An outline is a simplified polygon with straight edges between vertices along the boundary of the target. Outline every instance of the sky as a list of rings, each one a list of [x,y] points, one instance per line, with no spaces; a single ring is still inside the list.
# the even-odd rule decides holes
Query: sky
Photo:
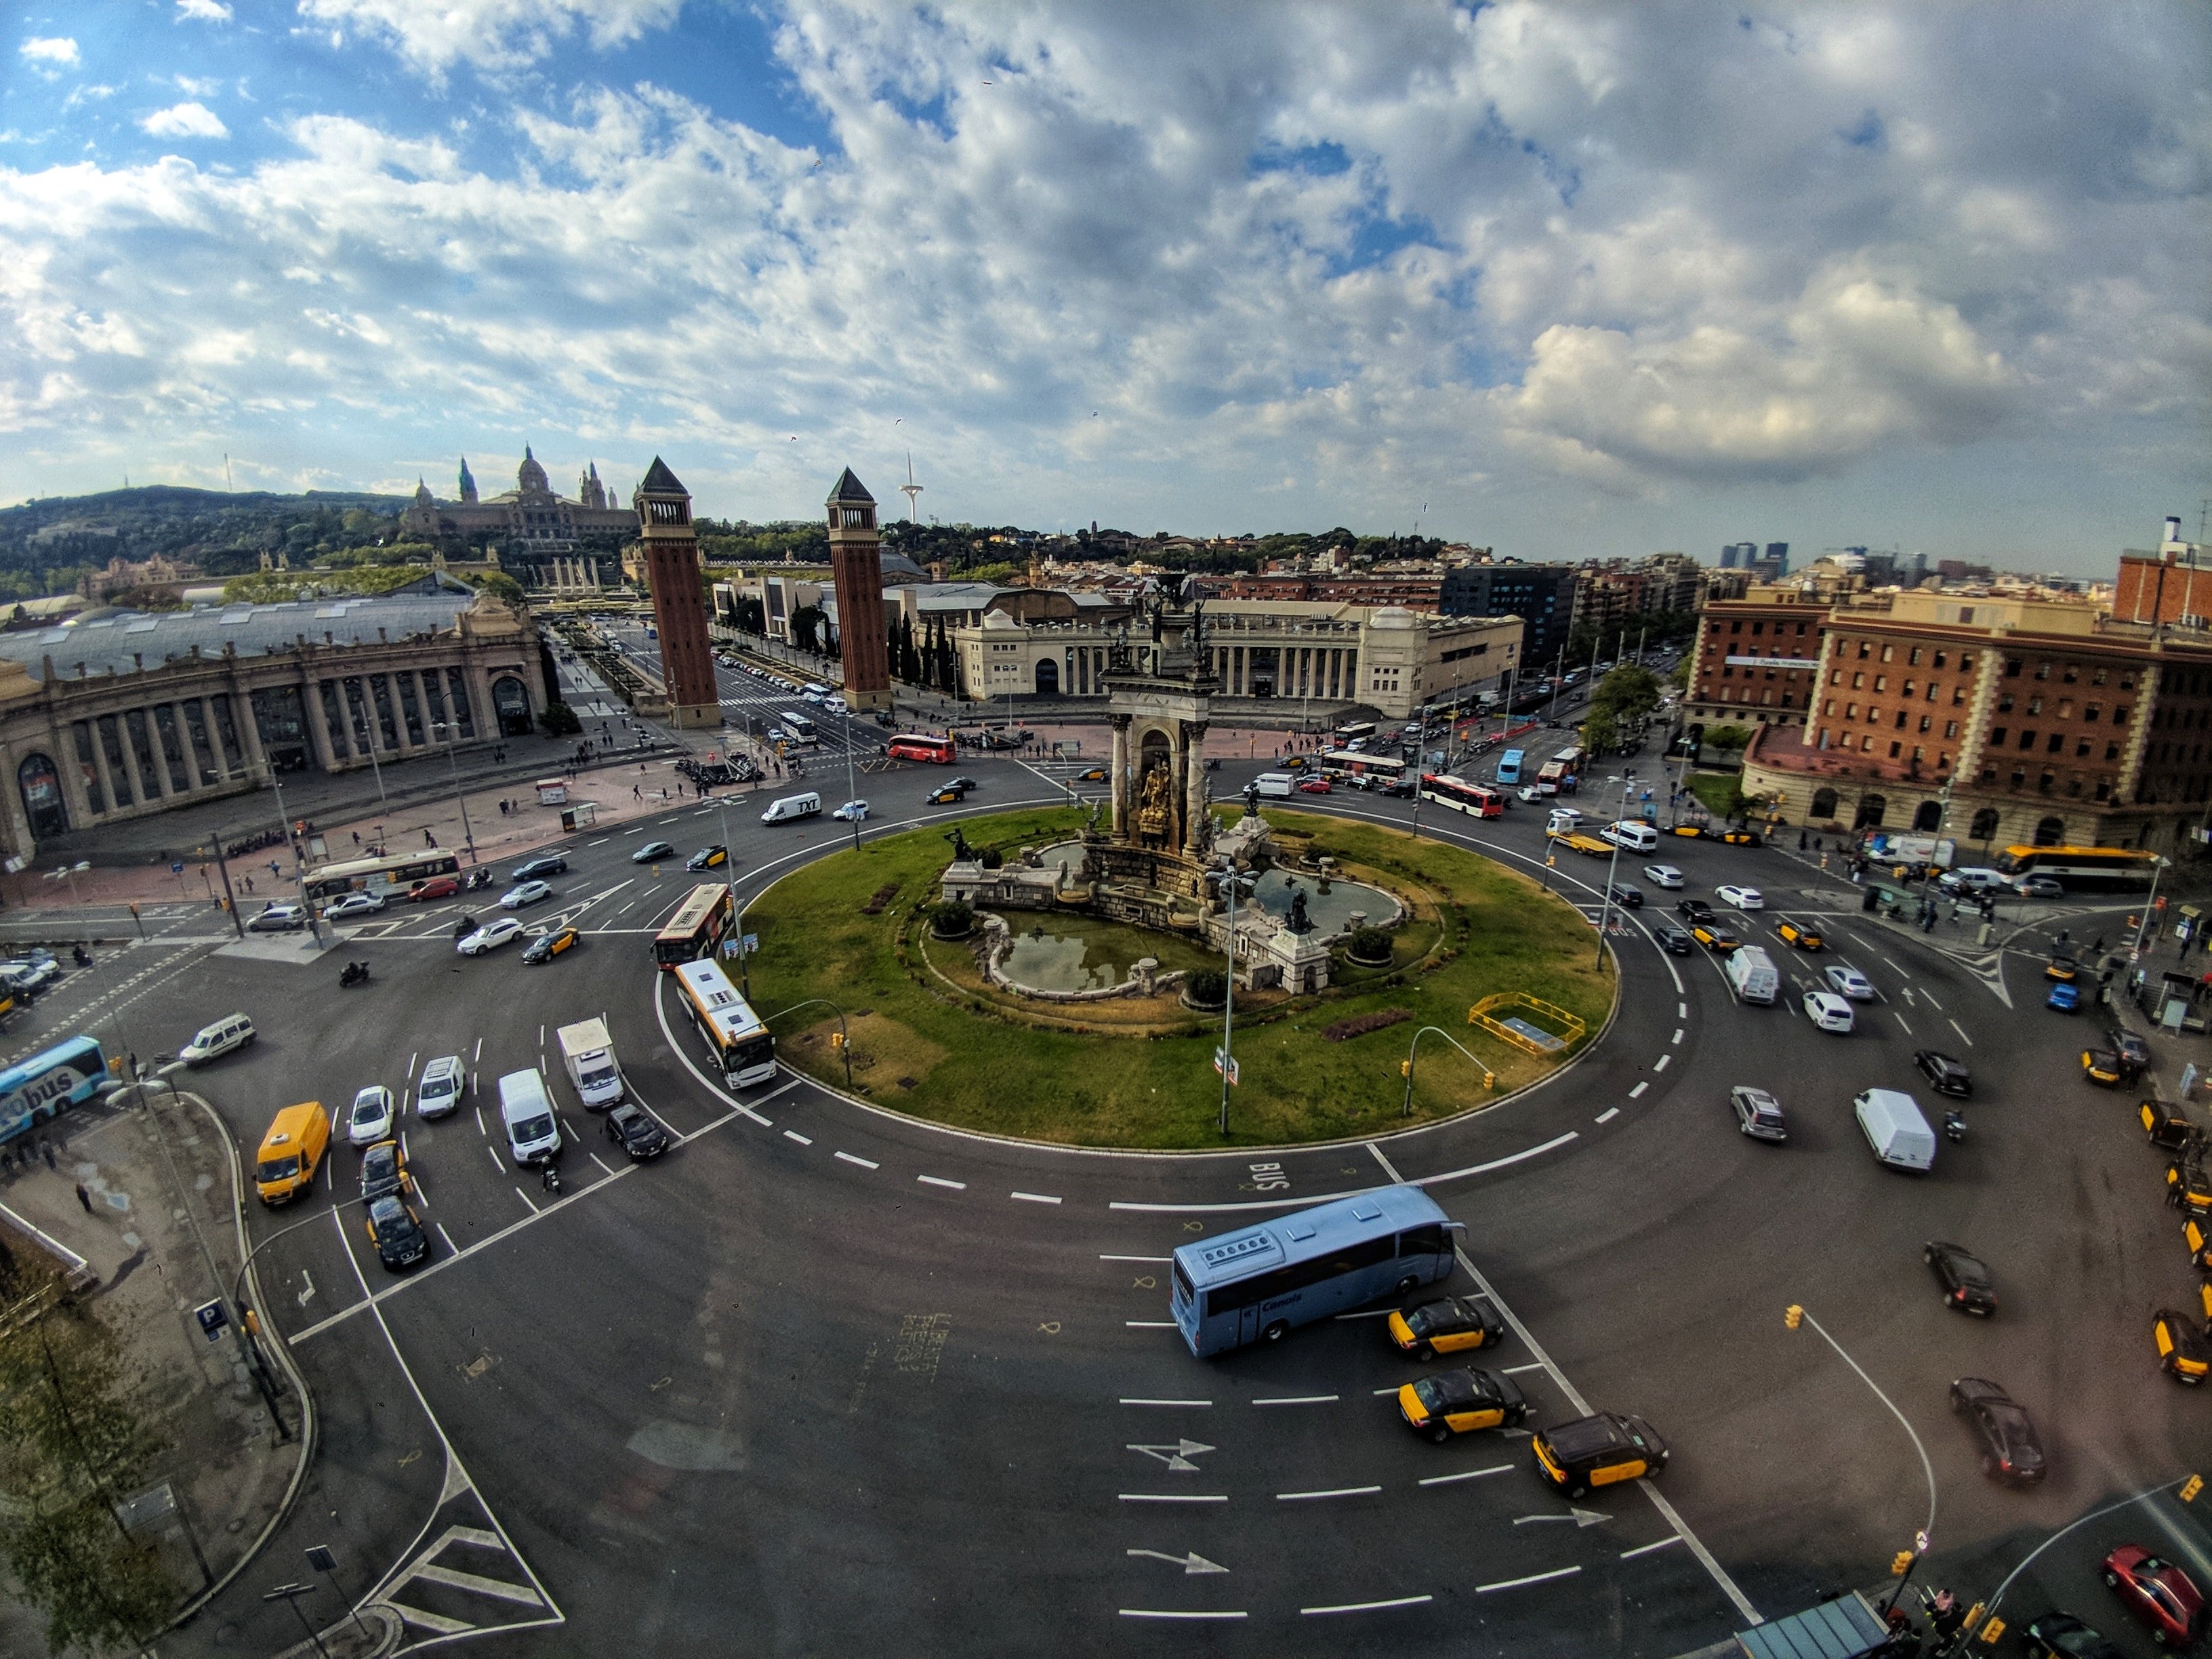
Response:
[[[1334,526],[1443,536],[1538,560],[1788,540],[1796,561],[1851,544],[2094,575],[2212,495],[2212,8],[2175,3],[1490,4],[1010,0],[905,7],[835,0],[17,0],[0,36],[0,501],[163,481],[257,489],[432,489],[447,498],[462,454],[489,494],[532,445],[564,494],[591,460],[623,498],[657,453],[717,517],[812,517],[847,465],[894,511],[910,456],[924,517],[1205,534]]]

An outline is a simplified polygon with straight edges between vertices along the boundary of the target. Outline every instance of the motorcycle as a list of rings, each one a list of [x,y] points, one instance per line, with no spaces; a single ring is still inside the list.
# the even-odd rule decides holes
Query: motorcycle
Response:
[[[81,968],[91,965],[93,958],[82,945],[72,945],[72,960],[75,966]]]
[[[465,890],[480,890],[493,885],[495,872],[488,868],[478,868],[469,872],[463,879],[462,885]]]
[[[1957,1110],[1947,1110],[1943,1116],[1943,1130],[1946,1139],[1954,1143],[1961,1143],[1966,1138],[1966,1123],[1962,1113]]]
[[[342,988],[349,988],[368,983],[370,978],[369,965],[364,962],[349,962],[343,968],[339,982]]]
[[[472,917],[464,915],[457,921],[454,930],[454,936],[457,939],[465,937],[476,930],[477,925]]]
[[[543,1166],[541,1180],[544,1190],[550,1194],[559,1195],[562,1190],[562,1180],[556,1165],[550,1158]]]

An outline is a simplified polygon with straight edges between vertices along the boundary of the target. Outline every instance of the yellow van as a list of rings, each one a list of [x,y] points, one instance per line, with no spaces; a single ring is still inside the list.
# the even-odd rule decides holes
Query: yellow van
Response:
[[[329,1145],[330,1118],[318,1102],[307,1102],[285,1108],[275,1117],[258,1151],[256,1170],[257,1189],[263,1203],[271,1206],[285,1202],[309,1188]]]

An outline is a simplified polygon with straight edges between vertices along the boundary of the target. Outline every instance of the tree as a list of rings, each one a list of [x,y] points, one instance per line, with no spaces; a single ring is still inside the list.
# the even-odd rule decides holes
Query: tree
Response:
[[[1618,748],[1620,742],[1620,728],[1611,710],[1594,702],[1581,726],[1582,742],[1591,758],[1597,758]]]
[[[1656,676],[1638,665],[1628,664],[1616,668],[1605,676],[1591,699],[1593,710],[1601,705],[1607,708],[1618,721],[1626,724],[1642,720],[1657,708],[1661,690]]]
[[[805,605],[794,611],[788,620],[793,641],[798,649],[811,653],[819,653],[819,637],[827,617],[823,611],[818,605]]]
[[[1741,726],[1730,725],[1708,729],[1705,739],[1706,745],[1721,751],[1723,755],[1737,753],[1747,747],[1753,735],[1748,728]]]
[[[565,702],[556,699],[550,702],[539,716],[539,722],[550,736],[572,736],[580,733],[582,727],[580,719]]]

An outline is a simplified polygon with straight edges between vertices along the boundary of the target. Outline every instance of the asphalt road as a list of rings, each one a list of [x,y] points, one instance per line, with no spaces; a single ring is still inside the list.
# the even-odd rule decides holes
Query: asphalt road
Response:
[[[262,1042],[194,1076],[249,1149],[279,1106],[313,1097],[338,1110],[367,1082],[410,1091],[433,1055],[462,1055],[477,1091],[462,1112],[405,1131],[437,1244],[428,1269],[386,1276],[361,1233],[354,1152],[339,1150],[313,1198],[249,1222],[264,1237],[264,1285],[324,1411],[313,1486],[258,1569],[164,1650],[272,1652],[295,1635],[258,1596],[327,1542],[354,1595],[374,1586],[420,1615],[412,1638],[475,1631],[480,1652],[812,1652],[865,1644],[894,1651],[1164,1650],[1201,1638],[1224,1651],[1673,1655],[1741,1623],[1732,1592],[1771,1616],[1838,1583],[1871,1582],[1926,1517],[1920,1462],[1897,1419],[1810,1330],[1784,1331],[1782,1308],[1807,1305],[1897,1403],[1924,1442],[1938,1486],[1934,1571],[1979,1595],[2056,1527],[2194,1466],[2207,1403],[2153,1369],[2144,1315],[2194,1287],[2127,1096],[2083,1085],[2072,1060],[2085,1023],[2043,1010],[2036,939],[1981,963],[1863,919],[1851,890],[1774,850],[1667,842],[1694,896],[1735,878],[1764,889],[1769,908],[1735,919],[1797,981],[1840,956],[1879,988],[1851,1036],[1821,1034],[1790,1006],[1739,1007],[1711,960],[1665,957],[1628,921],[1620,1012],[1602,1042],[1547,1086],[1462,1122],[1365,1145],[1170,1159],[1006,1146],[945,1133],[781,1078],[731,1109],[644,957],[652,931],[698,877],[629,865],[629,847],[718,839],[714,809],[687,808],[577,842],[548,906],[586,929],[585,947],[544,968],[453,954],[451,904],[384,917],[312,969],[205,957],[198,913],[149,915],[159,941],[70,977],[9,1045],[110,1016],[148,1054],[235,1006],[255,1014]],[[1532,1477],[1525,1437],[1480,1436],[1441,1449],[1410,1437],[1385,1393],[1409,1375],[1370,1318],[1335,1321],[1266,1350],[1194,1362],[1165,1324],[1164,1256],[1185,1239],[1394,1176],[1422,1182],[1468,1229],[1468,1259],[1526,1328],[1498,1352],[1549,1421],[1589,1403],[1647,1415],[1674,1449],[1660,1481],[1567,1506]],[[1875,1166],[1850,1120],[1850,1096],[1873,1083],[1914,1089],[1911,1049],[1934,1042],[1974,1066],[1972,1137],[1918,1179]],[[2016,1621],[2057,1598],[2148,1654],[2090,1572],[2123,1536],[2184,1550],[2212,1582],[2191,1513],[2156,1498],[2082,1527],[2042,1555],[2006,1595]],[[684,1139],[657,1164],[627,1167],[560,1079],[553,1027],[604,1012],[638,1097]],[[2027,1493],[1991,1486],[1943,1391],[1962,1372],[2000,1379],[2033,1412],[2053,1449],[2051,1482]],[[489,1108],[501,1072],[544,1066],[574,1139],[559,1201],[508,1165]],[[1955,1238],[1991,1261],[2004,1306],[1986,1323],[1945,1311],[1917,1254],[1925,1238]],[[771,828],[730,813],[742,894],[847,836],[824,820]],[[1540,859],[1540,811],[1485,823],[1424,808],[1421,827],[1527,866]],[[1771,1087],[1791,1114],[1789,1146],[1739,1136],[1724,1102],[1732,1082]],[[1057,794],[1049,769],[979,760],[975,812]],[[1770,923],[1802,911],[1832,927],[1833,952],[1793,958]],[[1408,804],[1342,793],[1298,805],[1400,822]],[[870,780],[879,809],[919,799],[928,768]],[[1577,858],[1549,876],[1586,905],[1603,865]],[[367,955],[377,984],[340,993],[336,962]],[[1377,1054],[1378,1090],[1395,1091],[1395,1054]]]

